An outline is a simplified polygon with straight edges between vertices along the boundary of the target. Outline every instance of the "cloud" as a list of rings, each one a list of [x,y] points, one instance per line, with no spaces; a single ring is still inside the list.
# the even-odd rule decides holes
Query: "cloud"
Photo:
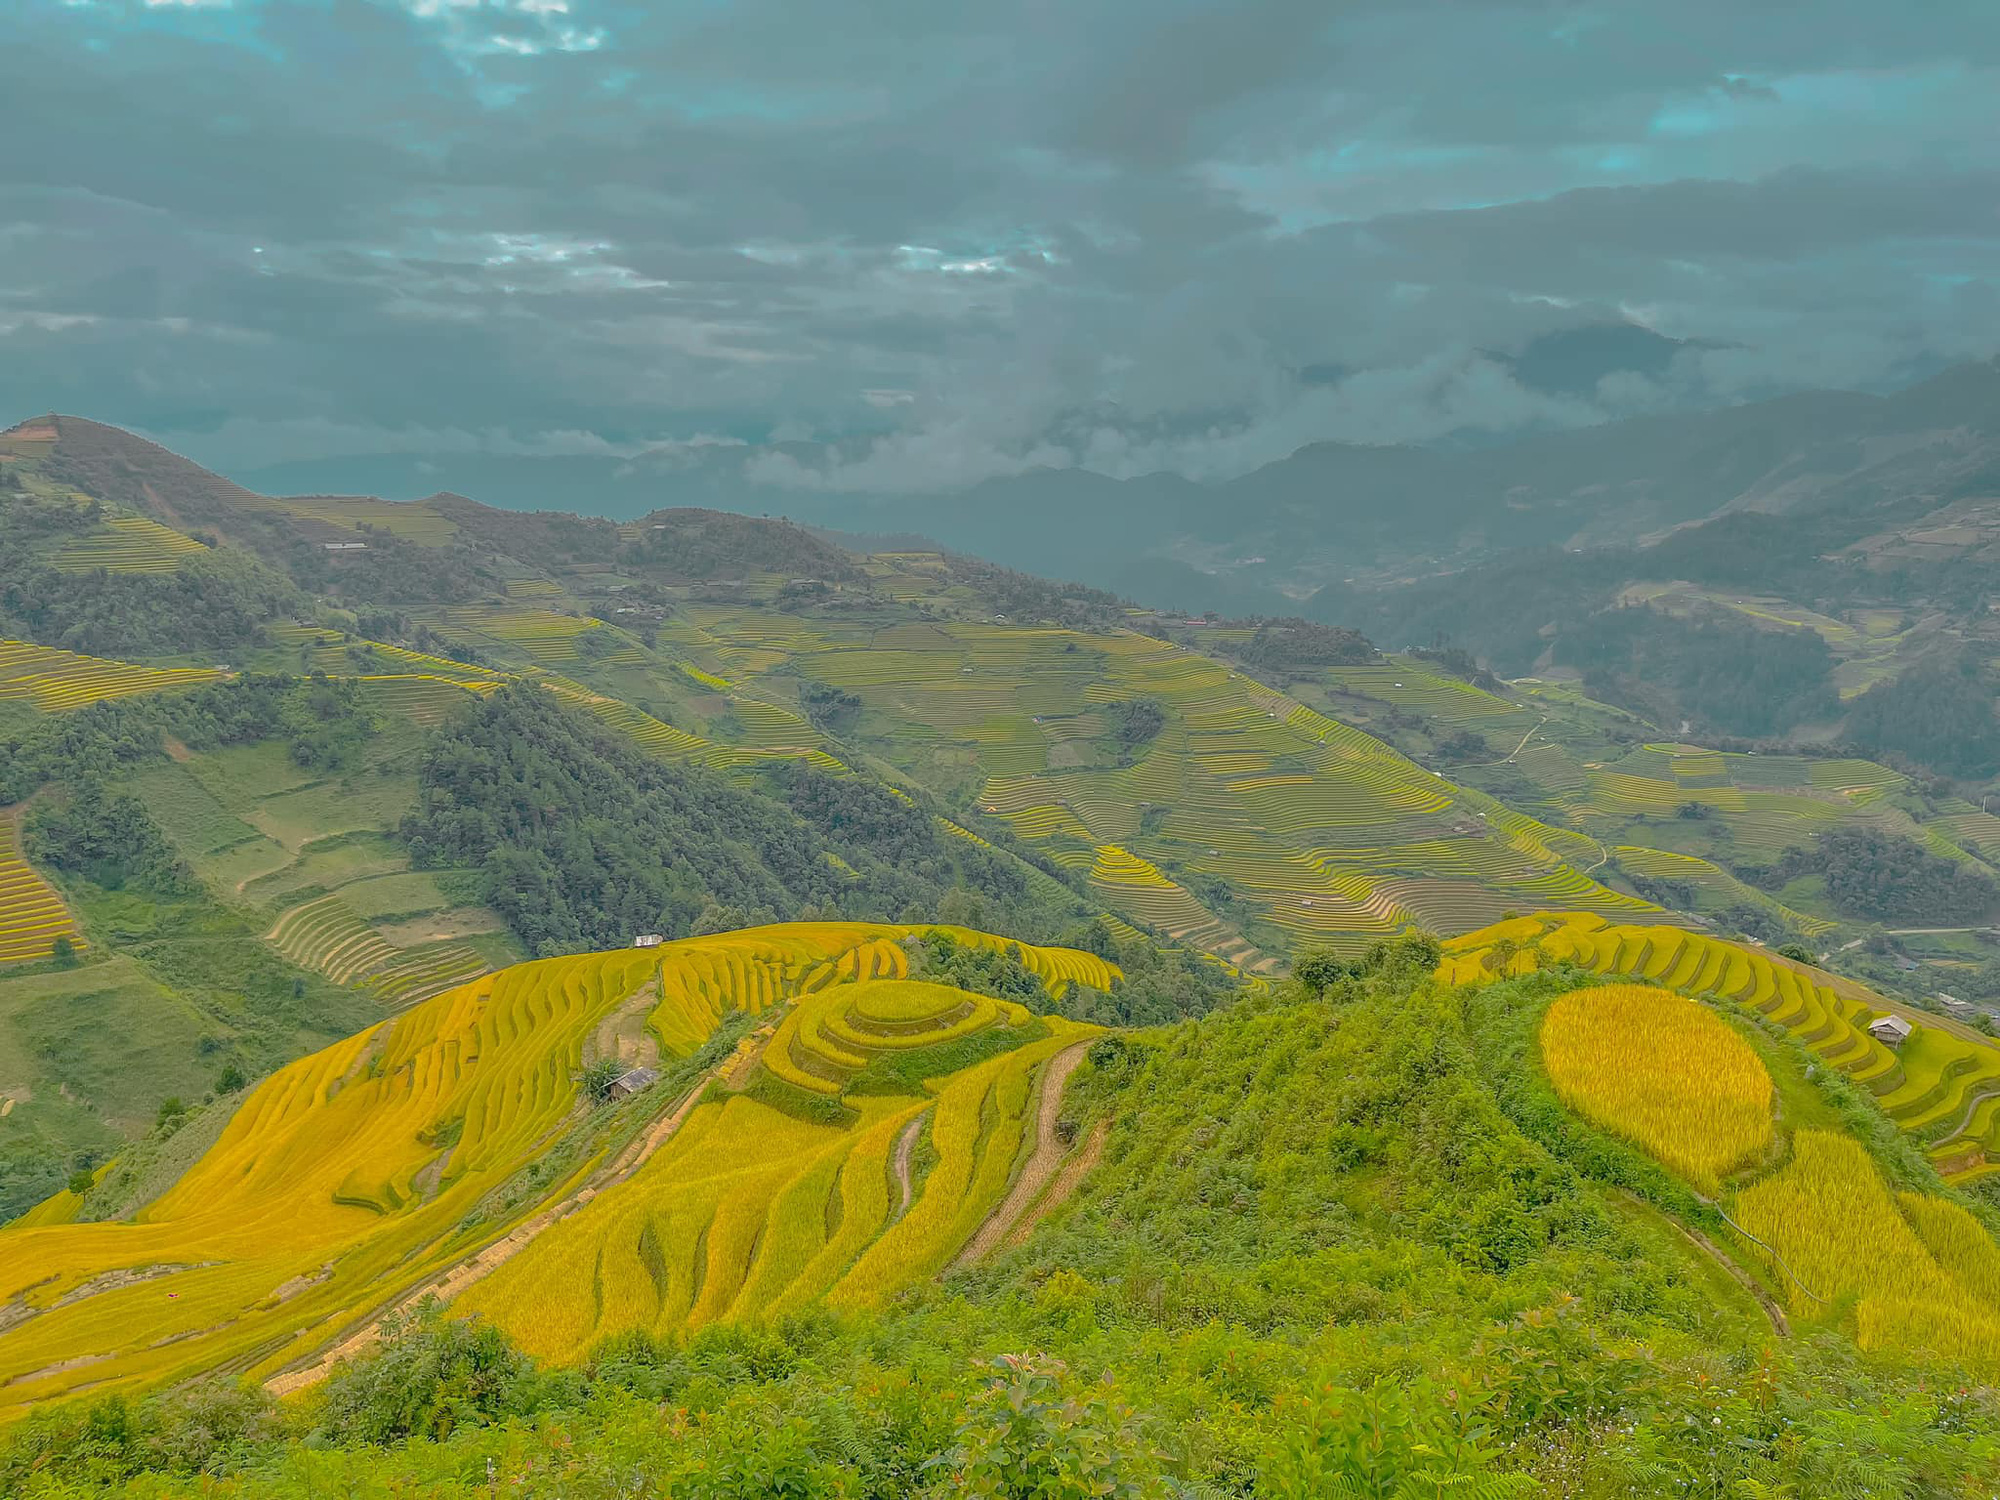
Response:
[[[0,91],[37,146],[0,155],[0,403],[17,415],[58,407],[140,427],[221,468],[350,454],[509,455],[577,442],[617,458],[657,442],[816,440],[824,457],[763,450],[751,471],[789,486],[922,492],[1047,463],[1206,477],[1242,471],[1312,441],[1401,442],[1488,436],[1826,384],[1878,387],[2000,346],[2000,11],[1978,0],[1899,9],[1850,0],[1746,9],[1734,0],[1338,0],[1108,0],[1097,6],[958,7],[892,0],[865,7],[598,0],[242,0],[229,8],[29,2],[0,55]],[[1581,396],[1554,397],[1521,385],[1502,358],[1555,331],[1621,320],[1694,342],[1663,374],[1610,370]]]

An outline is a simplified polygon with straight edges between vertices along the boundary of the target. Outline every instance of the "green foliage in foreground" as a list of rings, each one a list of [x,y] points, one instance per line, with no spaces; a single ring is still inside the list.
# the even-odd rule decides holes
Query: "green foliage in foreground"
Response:
[[[811,1314],[767,1328],[714,1328],[678,1345],[632,1335],[607,1342],[578,1370],[538,1370],[491,1330],[424,1316],[396,1329],[384,1352],[287,1409],[217,1387],[135,1403],[107,1400],[39,1413],[0,1452],[0,1493],[231,1496],[930,1496],[1615,1497],[1987,1497],[2000,1481],[2000,1408],[1949,1370],[1906,1371],[1866,1359],[1833,1331],[1779,1340],[1758,1308],[1682,1238],[1618,1157],[1582,1126],[1554,1128],[1539,1092],[1506,1087],[1535,1013],[1574,976],[1539,974],[1474,992],[1443,989],[1391,963],[1329,982],[1324,998],[1264,997],[1155,1032],[1104,1037],[1076,1076],[1066,1108],[1081,1130],[1111,1120],[1102,1162],[1078,1201],[1021,1250],[863,1319]]]

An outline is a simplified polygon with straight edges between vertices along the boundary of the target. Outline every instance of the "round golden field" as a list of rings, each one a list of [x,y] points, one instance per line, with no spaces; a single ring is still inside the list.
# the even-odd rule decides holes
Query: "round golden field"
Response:
[[[1773,1135],[1772,1084],[1763,1062],[1745,1040],[1704,1006],[1670,991],[1639,985],[1611,985],[1572,991],[1551,1004],[1541,1028],[1541,1050],[1548,1074],[1563,1102],[1592,1123],[1632,1141],[1698,1187],[1714,1192],[1722,1175],[1766,1149]]]

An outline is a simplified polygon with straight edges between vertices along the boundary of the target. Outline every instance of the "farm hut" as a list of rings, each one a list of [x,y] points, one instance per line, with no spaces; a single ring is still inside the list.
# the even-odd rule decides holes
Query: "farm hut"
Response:
[[[1868,1027],[1869,1034],[1889,1047],[1898,1047],[1912,1035],[1914,1028],[1908,1021],[1894,1014],[1887,1014],[1871,1022]]]
[[[655,948],[663,945],[665,940],[662,934],[647,933],[635,936],[633,946],[640,949]]]
[[[609,1090],[609,1097],[613,1099],[627,1098],[655,1082],[659,1075],[657,1070],[649,1067],[638,1067],[626,1073],[613,1082]]]

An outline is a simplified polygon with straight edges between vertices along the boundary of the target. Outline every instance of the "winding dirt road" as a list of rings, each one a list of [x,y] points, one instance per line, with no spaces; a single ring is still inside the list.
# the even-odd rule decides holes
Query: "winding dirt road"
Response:
[[[710,1082],[736,1072],[750,1048],[741,1048],[699,1077],[671,1111],[648,1127],[609,1166],[568,1196],[547,1207],[473,1255],[428,1278],[370,1314],[361,1326],[306,1364],[281,1371],[263,1382],[265,1390],[279,1398],[323,1381],[337,1363],[359,1355],[380,1341],[380,1324],[387,1316],[409,1312],[428,1295],[449,1301],[505,1263],[553,1225],[582,1209],[598,1194],[626,1180],[672,1138],[703,1097]],[[747,1040],[759,1051],[768,1037],[768,1029]]]
[[[1038,1103],[1036,1147],[1012,1188],[954,1260],[952,1270],[978,1262],[1006,1242],[1010,1233],[1036,1203],[1071,1150],[1057,1132],[1063,1092],[1069,1077],[1092,1044],[1083,1040],[1055,1054],[1045,1067]],[[1042,1211],[1055,1206],[1052,1201]]]

